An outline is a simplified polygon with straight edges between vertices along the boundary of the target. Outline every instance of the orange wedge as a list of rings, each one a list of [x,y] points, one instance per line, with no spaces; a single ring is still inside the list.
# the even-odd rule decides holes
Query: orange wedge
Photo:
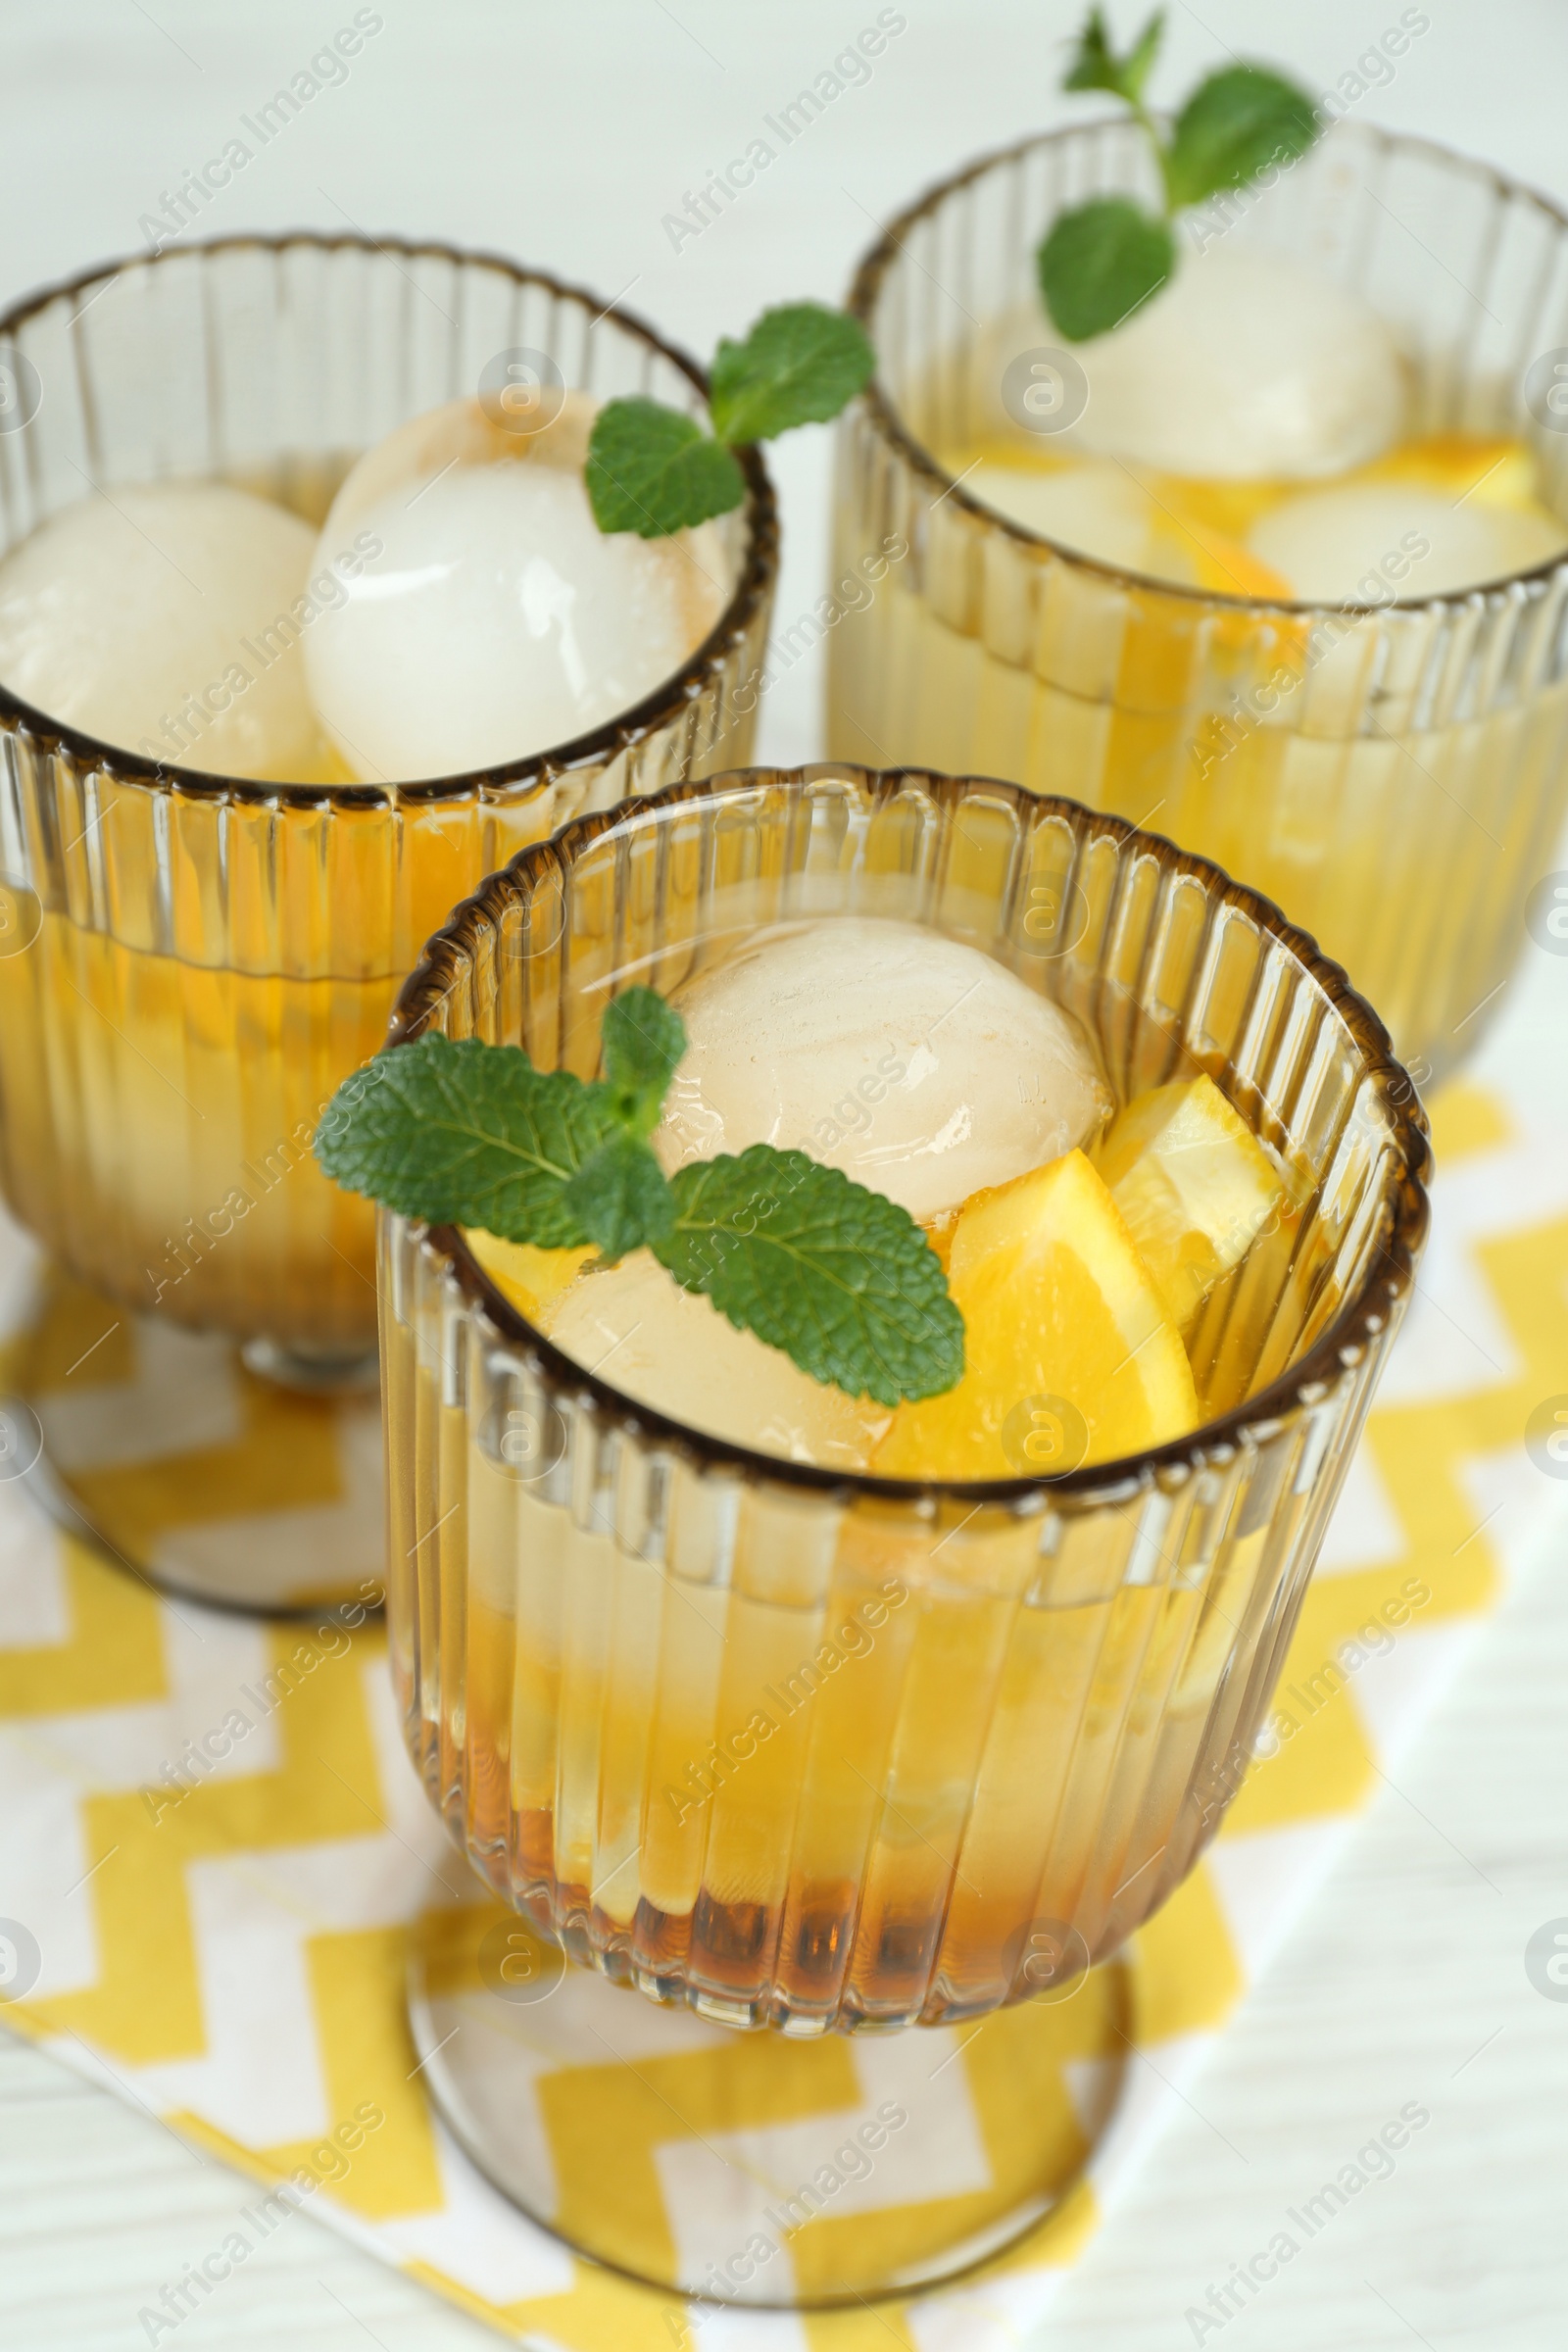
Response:
[[[1155,547],[1166,551],[1165,561],[1156,560],[1155,567],[1171,576],[1185,576],[1207,593],[1253,598],[1265,602],[1289,601],[1294,593],[1288,581],[1245,545],[1211,526],[1189,509],[1183,513],[1172,510],[1161,518],[1161,526],[1155,533]]]
[[[1208,1292],[1231,1270],[1288,1199],[1286,1183],[1266,1151],[1209,1078],[1202,1076],[1162,1086],[1138,1097],[1118,1114],[1096,1152],[1097,1166],[1178,1330],[1189,1325]]]
[[[1181,1435],[1199,1421],[1197,1396],[1185,1349],[1106,1187],[1082,1152],[1074,1151],[1002,1187],[977,1193],[965,1202],[953,1237],[948,1278],[966,1324],[966,1372],[946,1396],[899,1407],[871,1459],[874,1473],[904,1478],[993,1479],[1056,1471],[1114,1457]]]
[[[1512,437],[1488,438],[1459,434],[1438,434],[1406,442],[1364,468],[1354,478],[1368,482],[1404,481],[1445,493],[1455,501],[1540,514],[1545,511],[1539,491],[1535,459],[1526,444]]]

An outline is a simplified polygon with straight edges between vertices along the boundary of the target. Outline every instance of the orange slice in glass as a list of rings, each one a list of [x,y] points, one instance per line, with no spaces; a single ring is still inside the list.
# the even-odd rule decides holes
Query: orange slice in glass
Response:
[[[1161,1086],[1135,1099],[1119,1113],[1096,1152],[1097,1165],[1174,1323],[1184,1330],[1207,1294],[1238,1262],[1287,1201],[1286,1182],[1265,1149],[1207,1076]]]
[[[1104,1183],[1081,1152],[1075,1151],[1001,1187],[975,1194],[965,1202],[952,1239],[949,1285],[965,1320],[967,1368],[960,1383],[945,1396],[899,1406],[871,1460],[875,1474],[917,1479],[998,1479],[1058,1471],[1123,1454],[1182,1435],[1200,1416],[1186,1351]]]

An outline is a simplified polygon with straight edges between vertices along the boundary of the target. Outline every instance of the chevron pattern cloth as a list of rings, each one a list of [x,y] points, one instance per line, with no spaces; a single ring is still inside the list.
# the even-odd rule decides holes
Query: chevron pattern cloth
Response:
[[[1436,1227],[1414,1305],[1309,1592],[1259,1757],[1202,1866],[1132,1944],[1121,1983],[1133,2050],[1116,2114],[1076,2187],[1033,2236],[958,2285],[906,2305],[804,2317],[701,2313],[581,2262],[489,2188],[431,2115],[402,2000],[407,1936],[436,1934],[477,1900],[404,1757],[376,1624],[262,1623],[164,1597],[44,1522],[18,1481],[0,1479],[0,2019],[251,2176],[259,2186],[240,2234],[258,2243],[293,2200],[520,2341],[571,2351],[884,2352],[889,2334],[921,2352],[1002,2352],[1035,2320],[1299,1904],[1308,1899],[1346,1827],[1390,1770],[1503,1582],[1568,1496],[1525,1447],[1525,1426],[1548,1399],[1568,1400],[1568,1164],[1529,1128],[1529,1105],[1460,1081],[1437,1100]],[[903,2185],[912,2201],[984,2189],[962,2167],[1004,2172],[1018,2132],[1040,2129],[1041,2087],[1021,2112],[1009,2065],[983,2060],[985,2029],[944,2078],[956,2113],[954,2179]],[[657,2121],[638,2146],[610,2146],[594,2125],[594,2082],[580,2078],[553,2143],[564,2211],[575,2196],[654,2194]],[[259,1530],[334,1499],[314,1464],[309,1498],[268,1465],[232,1454],[201,1504]],[[852,2107],[900,2038],[819,2045],[822,2101]],[[0,1336],[20,1323],[29,1272],[26,1245],[11,1230],[0,1241]],[[859,2227],[908,2233],[895,2169],[862,2192]],[[1076,2033],[1093,2036],[1094,2002],[1058,2039],[1057,2124],[1072,2131]],[[178,2324],[179,2297],[142,2316],[149,2341],[163,2342]],[[76,1376],[103,1389],[127,1376],[107,1348]],[[220,1757],[200,1776],[180,1760],[205,1736]],[[179,1472],[165,1470],[167,1511],[180,1515]],[[765,2149],[772,2119],[759,2113],[747,2140]]]

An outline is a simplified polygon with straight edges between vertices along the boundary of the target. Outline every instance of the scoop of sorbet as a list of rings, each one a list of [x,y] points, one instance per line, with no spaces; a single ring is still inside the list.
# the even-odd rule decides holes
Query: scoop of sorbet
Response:
[[[499,764],[566,743],[629,710],[676,672],[715,623],[731,590],[723,539],[712,522],[658,541],[598,530],[581,477],[595,403],[572,393],[547,429],[522,436],[491,421],[476,401],[457,401],[402,426],[364,458],[343,482],[318,541],[318,568],[369,540],[375,552],[344,583],[344,599],[314,627],[308,646],[310,688],[329,736],[356,775],[411,781]]]
[[[551,1339],[567,1354],[619,1391],[684,1424],[735,1444],[792,1459],[845,1470],[863,1469],[891,1416],[886,1409],[813,1381],[784,1353],[730,1324],[704,1296],[683,1291],[648,1251],[639,1250],[617,1264],[581,1275],[544,1320]]]
[[[938,1217],[980,1188],[998,1185],[1092,1138],[1110,1108],[1111,1099],[1081,1030],[1071,1018],[980,950],[912,923],[878,917],[844,917],[767,931],[674,992],[690,1041],[668,1096],[655,1146],[666,1170],[760,1142],[800,1150],[896,1200],[920,1221]]]
[[[1462,593],[1563,555],[1568,537],[1553,515],[1454,499],[1417,484],[1362,483],[1310,491],[1278,507],[1253,525],[1251,549],[1289,581],[1295,598],[1310,602],[1386,602],[1392,593],[1413,600]],[[1391,557],[1397,589],[1390,590]]]
[[[195,482],[122,487],[82,500],[54,516],[0,564],[0,676],[13,691],[50,716],[142,757],[241,777],[286,780],[318,774],[324,749],[308,697],[301,649],[313,541],[308,525],[286,510],[224,484]]]
[[[1073,347],[1088,383],[1088,401],[1078,421],[1044,444],[1059,454],[1083,453],[1189,476],[1234,480],[1333,475],[1371,461],[1399,436],[1407,400],[1403,368],[1389,329],[1370,307],[1329,278],[1284,255],[1216,244],[1202,254],[1185,253],[1170,283],[1114,330]],[[1037,306],[1023,306],[1001,322],[983,371],[999,381],[1013,356],[1058,339]]]

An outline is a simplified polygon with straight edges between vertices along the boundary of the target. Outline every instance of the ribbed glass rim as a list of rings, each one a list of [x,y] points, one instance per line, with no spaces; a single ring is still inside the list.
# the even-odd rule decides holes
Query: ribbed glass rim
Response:
[[[743,801],[769,785],[806,787],[845,778],[886,798],[913,780],[941,799],[944,787],[965,791],[978,784],[1035,817],[1056,815],[1072,826],[1082,850],[1102,838],[1154,852],[1165,874],[1194,877],[1212,900],[1236,907],[1280,944],[1315,983],[1344,1021],[1369,1078],[1377,1085],[1396,1147],[1379,1206],[1379,1225],[1360,1283],[1306,1353],[1258,1393],[1178,1440],[1054,1476],[989,1481],[897,1480],[796,1462],[713,1437],[631,1398],[555,1348],[489,1278],[456,1227],[428,1228],[424,1239],[506,1341],[530,1352],[553,1387],[588,1397],[619,1426],[682,1452],[704,1471],[729,1472],[821,1494],[840,1494],[897,1502],[1044,1504],[1064,1495],[1102,1502],[1162,1474],[1178,1483],[1318,1401],[1381,1334],[1409,1289],[1428,1222],[1429,1130],[1415,1091],[1375,1012],[1309,934],[1291,924],[1274,902],[1159,835],[1063,797],[1040,795],[1004,781],[909,768],[875,770],[851,762],[821,762],[794,768],[747,768],[695,780],[573,820],[549,839],[526,847],[456,908],[401,990],[387,1034],[391,1050],[415,1042],[471,965],[481,926],[497,924],[509,906],[527,906],[530,884],[552,869],[563,880],[588,846],[630,835],[654,813],[700,802]]]
[[[1376,603],[1268,599],[1203,588],[1127,569],[1092,557],[1009,518],[970,494],[906,427],[878,370],[858,397],[882,436],[924,481],[970,515],[1026,548],[1045,550],[1061,563],[1129,590],[1153,591],[1200,609],[1219,608],[1319,618],[1336,613],[1437,612],[1504,598],[1517,588],[1550,581],[1568,563],[1565,555],[1448,595]],[[1128,125],[1125,118],[1104,116],[1039,133],[988,152],[931,185],[892,220],[857,266],[845,307],[875,342],[873,315],[885,275],[902,255],[904,237],[956,194],[996,168],[1048,148]],[[1561,230],[1568,233],[1568,212],[1544,193],[1442,142],[1359,123],[1346,126],[1345,134],[1384,153],[1421,154],[1488,184],[1498,199],[1531,204]]]
[[[148,762],[37,710],[0,683],[0,729],[19,730],[69,754],[81,767],[146,788],[265,805],[364,808],[473,798],[515,798],[520,790],[576,767],[607,764],[622,751],[676,719],[730,649],[743,639],[778,569],[779,527],[776,498],[758,446],[735,450],[746,480],[748,542],[740,578],[719,619],[676,673],[641,700],[590,731],[518,759],[447,776],[387,784],[292,783],[234,777],[171,761]],[[183,256],[239,251],[280,255],[292,249],[347,250],[489,268],[522,285],[582,306],[595,321],[608,319],[672,364],[706,402],[710,377],[698,362],[637,314],[580,284],[484,248],[464,247],[442,240],[306,229],[237,233],[183,242],[156,254],[132,254],[36,288],[0,315],[0,349],[49,305]]]

